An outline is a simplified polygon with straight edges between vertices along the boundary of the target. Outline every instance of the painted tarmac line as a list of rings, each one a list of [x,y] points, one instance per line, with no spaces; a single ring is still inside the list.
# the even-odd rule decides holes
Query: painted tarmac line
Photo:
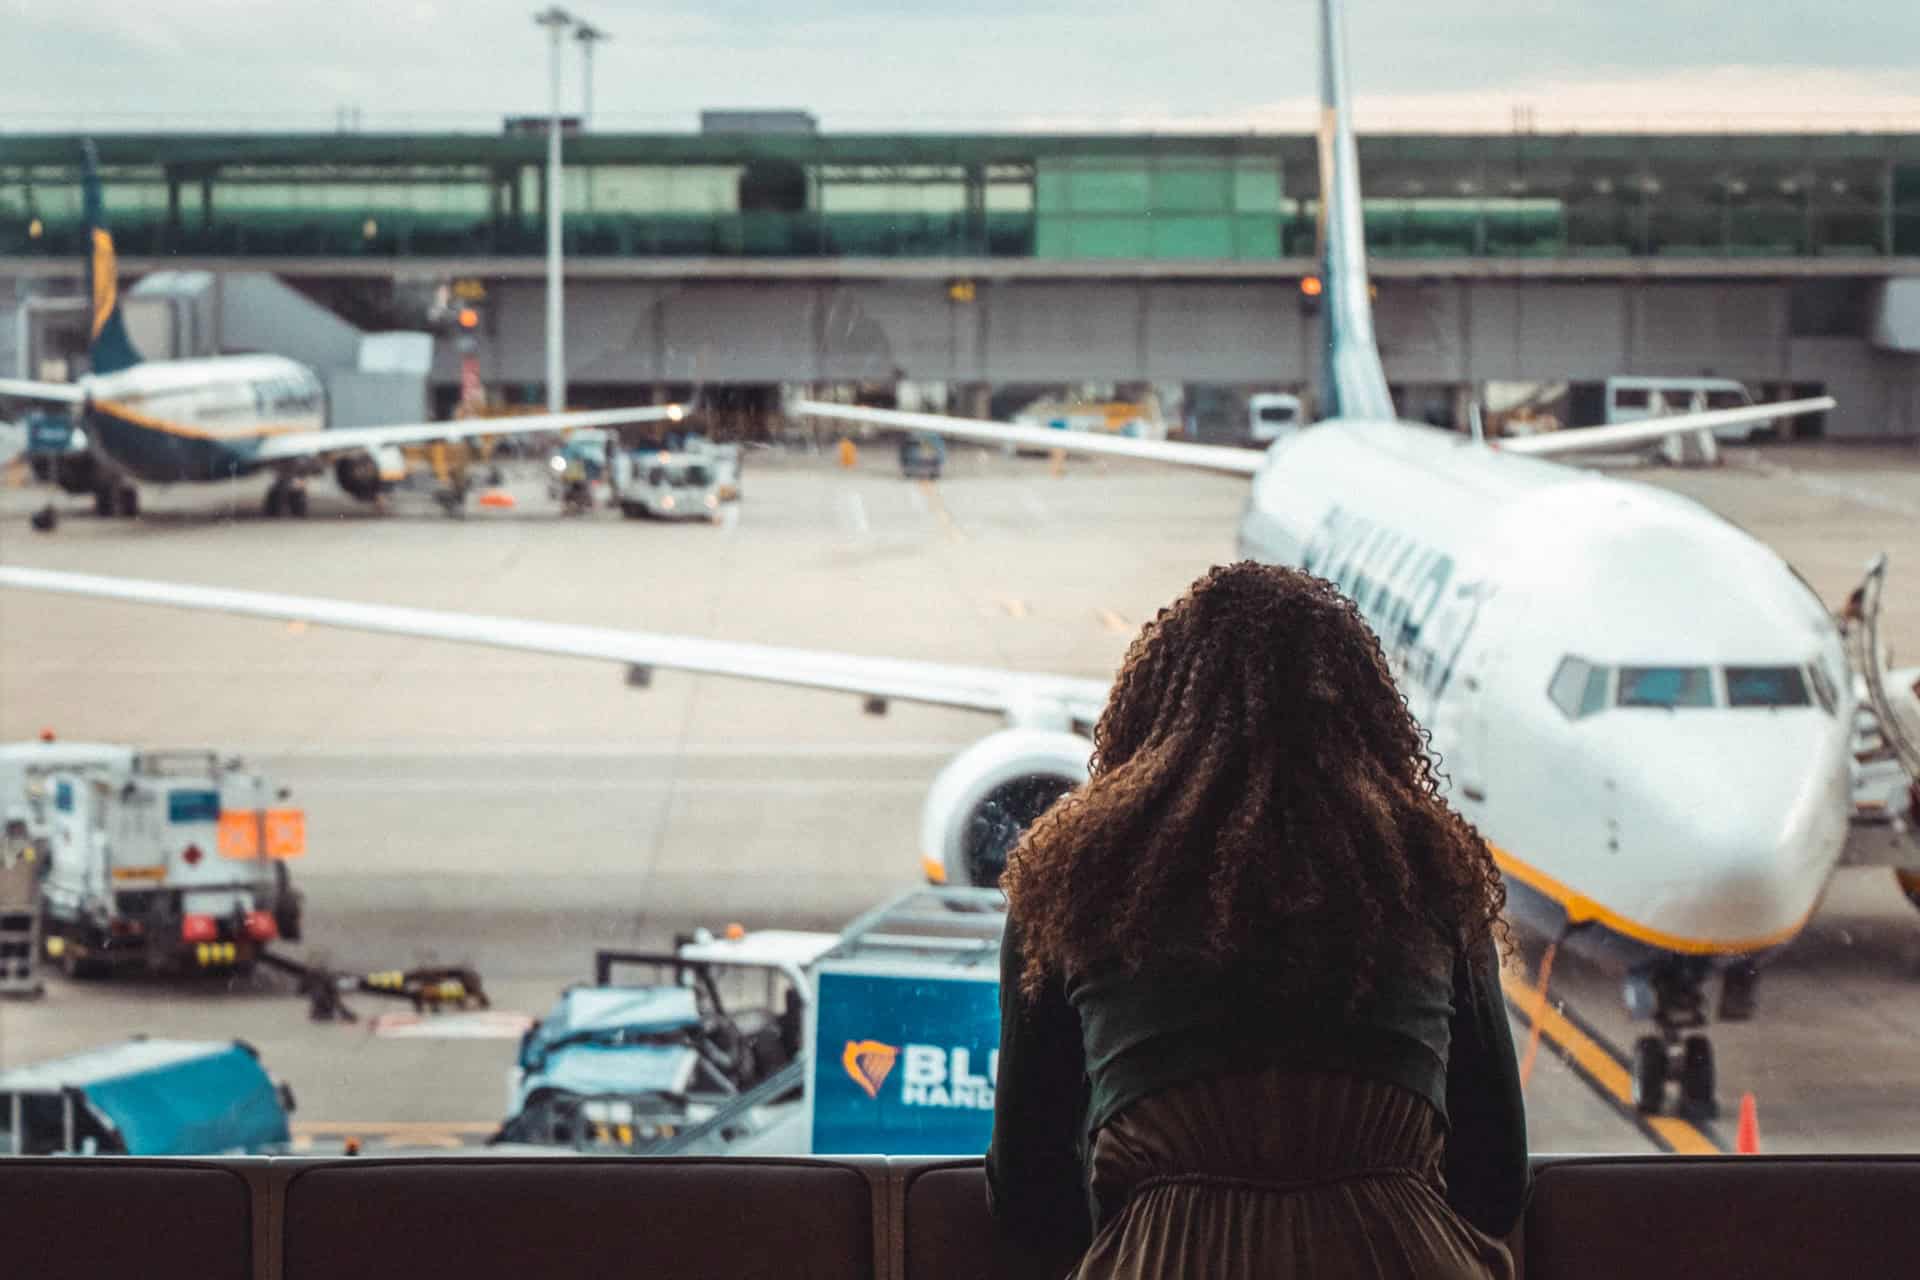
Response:
[[[968,541],[968,535],[960,528],[944,502],[936,485],[931,480],[921,479],[918,486],[936,516],[951,539],[962,542]]]
[[[1540,991],[1525,980],[1503,973],[1501,979],[1509,1011],[1531,1030],[1537,1017],[1542,1038],[1556,1049],[1560,1058],[1605,1104],[1663,1153],[1685,1155],[1730,1154],[1731,1147],[1712,1125],[1696,1123],[1676,1116],[1642,1114],[1633,1104],[1631,1074],[1625,1059],[1601,1034],[1568,1008],[1555,1006],[1553,1000],[1542,1000]]]

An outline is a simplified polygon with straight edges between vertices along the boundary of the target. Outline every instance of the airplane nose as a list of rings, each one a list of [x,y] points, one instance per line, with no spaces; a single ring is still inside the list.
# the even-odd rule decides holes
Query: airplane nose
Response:
[[[1839,856],[1849,811],[1844,734],[1783,733],[1774,725],[1770,733],[1737,732],[1694,744],[1683,759],[1647,768],[1639,780],[1638,799],[1622,794],[1622,851],[1632,849],[1647,872],[1646,922],[1661,932],[1706,947],[1733,950],[1775,945],[1792,937],[1814,907]]]

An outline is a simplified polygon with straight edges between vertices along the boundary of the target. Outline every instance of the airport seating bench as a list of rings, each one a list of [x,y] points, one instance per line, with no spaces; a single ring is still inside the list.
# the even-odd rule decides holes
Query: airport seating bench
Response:
[[[854,1280],[1021,1280],[1062,1274],[1062,1260],[1027,1257],[998,1243],[985,1210],[979,1160],[852,1158],[835,1159],[635,1160],[449,1157],[400,1160],[235,1159],[210,1161],[43,1159],[0,1162],[0,1273],[42,1280],[138,1275],[143,1280],[320,1280],[331,1277],[600,1280],[623,1275],[733,1280],[751,1277],[850,1277]],[[1920,1247],[1920,1157],[1690,1159],[1599,1157],[1542,1161],[1515,1255],[1527,1280],[1792,1277],[1808,1280],[1913,1274]]]

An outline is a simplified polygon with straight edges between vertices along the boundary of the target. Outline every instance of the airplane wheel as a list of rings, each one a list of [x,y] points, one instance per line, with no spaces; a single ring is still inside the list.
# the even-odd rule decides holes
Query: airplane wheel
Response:
[[[1897,882],[1903,893],[1916,908],[1920,908],[1920,871],[1896,870],[1895,874]]]
[[[1683,1044],[1679,1083],[1683,1111],[1693,1118],[1711,1118],[1717,1115],[1715,1063],[1710,1041],[1705,1035],[1695,1034],[1686,1037]]]
[[[277,518],[285,514],[288,496],[285,487],[277,482],[268,489],[263,502],[263,514],[269,518]]]
[[[136,487],[129,485],[118,488],[115,495],[115,514],[124,518],[133,518],[139,515],[139,493]]]
[[[1664,1106],[1669,1063],[1666,1047],[1658,1037],[1646,1036],[1635,1041],[1633,1056],[1632,1095],[1636,1110],[1643,1114],[1658,1114]]]
[[[33,514],[30,518],[30,525],[36,532],[52,532],[57,528],[59,519],[57,508],[50,504]]]
[[[306,490],[302,487],[295,487],[288,490],[286,503],[288,514],[294,518],[306,518],[308,514],[308,496]]]
[[[104,517],[111,517],[114,513],[114,493],[111,489],[102,487],[94,491],[94,507],[96,515]]]

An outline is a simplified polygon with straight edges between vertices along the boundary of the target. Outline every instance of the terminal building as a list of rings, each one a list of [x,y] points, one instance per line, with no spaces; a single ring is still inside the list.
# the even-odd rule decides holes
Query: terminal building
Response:
[[[1314,377],[1316,146],[1313,136],[820,134],[803,114],[713,112],[696,133],[567,133],[564,183],[569,395],[580,406],[708,387],[912,383],[946,388],[949,403],[983,412],[996,390],[1044,386],[1181,386],[1193,404],[1223,390],[1306,388]],[[1403,414],[1453,424],[1488,383],[1564,384],[1574,422],[1593,420],[1600,383],[1619,374],[1740,379],[1758,395],[1833,393],[1841,407],[1799,429],[1832,437],[1920,437],[1920,134],[1543,135],[1363,135],[1360,147],[1381,346]],[[266,347],[322,367],[345,360],[342,334],[443,325],[451,289],[472,328],[437,344],[429,382],[439,411],[459,392],[464,351],[488,386],[510,402],[544,399],[545,124],[510,121],[500,134],[97,135],[111,225],[128,275],[168,272],[175,313],[154,339],[173,354]],[[43,376],[70,360],[80,281],[79,135],[0,136],[0,375]]]

